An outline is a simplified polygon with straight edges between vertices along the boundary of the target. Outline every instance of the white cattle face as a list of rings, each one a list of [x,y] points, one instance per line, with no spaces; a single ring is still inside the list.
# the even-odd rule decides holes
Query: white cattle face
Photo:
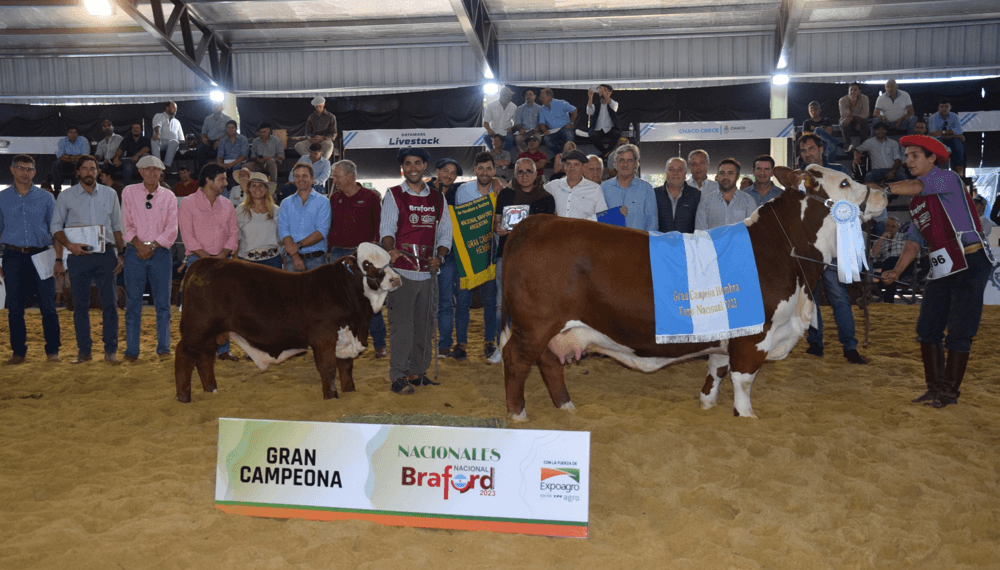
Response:
[[[389,254],[380,246],[370,243],[361,243],[358,248],[356,254],[357,264],[365,274],[364,285],[365,295],[371,303],[374,312],[380,312],[388,293],[400,287],[402,283],[400,275],[391,268]]]

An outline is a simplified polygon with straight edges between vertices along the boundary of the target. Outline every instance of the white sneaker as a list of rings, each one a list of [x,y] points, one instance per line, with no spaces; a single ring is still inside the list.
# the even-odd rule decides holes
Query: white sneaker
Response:
[[[487,365],[495,364],[501,362],[502,358],[502,351],[498,346],[493,352],[487,359]]]

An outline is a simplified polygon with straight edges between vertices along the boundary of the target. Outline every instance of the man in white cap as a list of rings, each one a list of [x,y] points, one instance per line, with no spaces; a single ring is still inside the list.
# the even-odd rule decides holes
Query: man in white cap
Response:
[[[484,119],[483,126],[490,137],[498,134],[506,138],[502,149],[506,150],[512,148],[514,144],[514,118],[517,111],[517,106],[511,102],[513,91],[506,87],[502,87],[499,92],[499,99],[486,105],[484,112]]]
[[[172,271],[170,248],[176,240],[178,229],[178,203],[174,193],[159,184],[160,173],[166,168],[159,158],[148,155],[140,159],[137,166],[143,182],[128,186],[122,191],[122,232],[125,243],[124,272],[127,304],[125,317],[126,339],[125,362],[133,362],[138,359],[139,351],[143,294],[149,282],[156,311],[157,355],[163,358],[170,354],[170,306]]]
[[[334,140],[337,135],[337,121],[335,115],[325,110],[325,98],[317,95],[311,102],[315,109],[314,113],[310,114],[306,123],[306,139],[296,144],[295,149],[300,155],[305,156],[309,154],[309,147],[313,144],[322,144],[321,155],[329,161],[334,148]]]

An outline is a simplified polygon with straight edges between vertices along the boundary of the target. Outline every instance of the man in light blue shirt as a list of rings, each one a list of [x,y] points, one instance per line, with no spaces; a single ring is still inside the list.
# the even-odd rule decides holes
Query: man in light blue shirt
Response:
[[[601,186],[608,208],[623,207],[624,211],[626,227],[648,231],[658,231],[658,214],[656,201],[652,186],[647,182],[635,176],[639,164],[640,152],[635,145],[627,144],[618,148],[612,156],[618,172],[616,177],[603,182]]]
[[[205,118],[201,131],[201,143],[198,147],[197,152],[197,169],[199,173],[204,165],[209,162],[210,158],[217,156],[217,148],[220,140],[226,136],[226,124],[233,119],[223,112],[223,102],[213,102],[212,107],[213,113]]]
[[[78,135],[77,127],[69,127],[67,136],[59,140],[57,144],[56,159],[51,168],[51,180],[54,194],[58,195],[61,189],[61,183],[66,178],[74,178],[77,159],[81,156],[90,154],[90,143],[86,138]]]
[[[768,155],[759,155],[754,160],[754,184],[743,190],[742,191],[750,195],[754,200],[757,208],[780,195],[783,190],[774,185],[772,180],[773,170],[775,163],[774,159]]]
[[[741,166],[735,159],[728,158],[721,161],[717,170],[718,189],[705,190],[699,203],[695,221],[695,230],[707,230],[744,221],[758,207],[753,199],[745,192],[738,191],[736,186]]]
[[[565,100],[554,99],[552,89],[546,88],[541,90],[538,128],[543,134],[543,142],[554,155],[562,153],[564,144],[575,139],[574,125],[579,111]]]
[[[951,104],[949,99],[942,99],[939,104],[939,112],[931,116],[928,123],[929,135],[937,138],[950,149],[951,169],[963,177],[965,170],[964,139],[962,126],[957,115],[950,113]]]
[[[294,271],[305,271],[326,264],[327,239],[331,222],[330,201],[313,189],[313,170],[311,165],[299,163],[292,169],[297,192],[282,203],[278,216],[278,232],[283,244],[287,259],[286,267],[290,264]]]
[[[525,103],[518,107],[514,119],[515,142],[521,152],[527,151],[527,140],[530,136],[538,134],[539,115],[541,106],[535,103],[536,99],[536,93],[534,89],[530,88],[524,90],[523,96]]]
[[[225,168],[231,180],[234,172],[242,166],[249,156],[249,142],[245,136],[237,132],[237,122],[231,119],[226,125],[226,137],[220,140],[217,149],[217,163]]]

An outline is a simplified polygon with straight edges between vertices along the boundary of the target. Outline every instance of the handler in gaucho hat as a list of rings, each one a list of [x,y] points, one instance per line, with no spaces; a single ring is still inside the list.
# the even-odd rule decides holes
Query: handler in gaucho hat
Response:
[[[437,301],[433,277],[449,252],[452,244],[452,229],[443,194],[432,191],[422,178],[430,158],[425,149],[408,147],[400,150],[397,157],[404,177],[403,183],[389,189],[383,200],[379,233],[382,246],[388,251],[394,268],[402,277],[403,285],[388,295],[386,302],[390,327],[390,375],[392,390],[399,394],[412,394],[415,387],[436,384],[425,375],[432,357],[432,334]]]
[[[910,211],[913,222],[905,238],[907,242],[896,266],[882,275],[883,282],[892,283],[916,257],[922,244],[927,243],[932,265],[931,279],[925,289],[916,328],[924,366],[927,392],[912,401],[940,408],[957,403],[971,348],[972,340],[978,329],[982,313],[984,290],[995,263],[984,246],[980,223],[971,198],[956,172],[939,168],[948,163],[948,149],[934,137],[910,134],[899,141],[906,149],[906,164],[913,180],[894,182],[884,186],[893,194],[911,196]],[[943,355],[947,348],[947,361]]]

